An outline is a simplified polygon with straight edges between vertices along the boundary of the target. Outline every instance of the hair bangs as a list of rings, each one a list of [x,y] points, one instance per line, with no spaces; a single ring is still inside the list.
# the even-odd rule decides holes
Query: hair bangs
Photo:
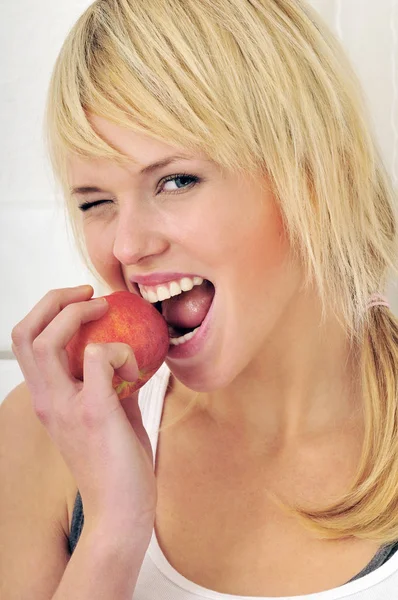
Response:
[[[159,3],[154,14],[147,13],[144,2],[94,2],[78,20],[66,39],[56,62],[50,84],[46,126],[50,156],[57,174],[65,169],[64,161],[68,153],[76,154],[89,158],[104,158],[118,161],[133,160],[111,145],[96,132],[89,119],[90,113],[100,116],[122,127],[151,136],[155,139],[195,152],[199,151],[224,168],[242,171],[250,175],[264,166],[263,149],[260,148],[247,103],[242,102],[242,79],[239,74],[245,71],[241,51],[232,34],[219,22],[221,15],[207,27],[205,21],[197,19],[195,25],[202,34],[193,36],[190,32],[197,5],[188,1],[183,9],[181,2]],[[223,47],[213,43],[219,38],[223,40]]]

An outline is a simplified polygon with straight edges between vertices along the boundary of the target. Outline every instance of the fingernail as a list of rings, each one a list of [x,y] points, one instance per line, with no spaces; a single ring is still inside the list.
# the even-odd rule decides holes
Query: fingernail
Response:
[[[79,290],[86,290],[88,291],[93,289],[91,285],[89,284],[83,284],[79,286],[77,286],[78,291]]]
[[[108,304],[107,299],[103,297],[98,297],[100,298],[95,298],[91,300],[91,302],[99,306],[104,306]]]

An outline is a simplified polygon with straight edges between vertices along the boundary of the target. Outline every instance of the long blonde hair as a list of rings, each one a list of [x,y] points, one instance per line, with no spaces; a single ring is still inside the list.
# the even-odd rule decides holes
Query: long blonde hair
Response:
[[[359,351],[363,389],[365,431],[361,460],[351,486],[344,497],[330,507],[312,511],[297,509],[298,516],[324,537],[356,536],[385,542],[398,539],[398,320],[386,306],[366,310],[368,298],[375,291],[383,292],[391,276],[397,274],[398,241],[394,191],[369,125],[370,119],[359,82],[341,46],[315,11],[301,0],[95,0],[79,19],[65,40],[51,77],[45,122],[50,159],[63,191],[79,250],[89,265],[67,181],[66,158],[69,152],[88,157],[101,157],[123,162],[126,158],[97,135],[86,116],[88,110],[118,125],[188,149],[201,151],[221,166],[251,176],[268,175],[279,204],[293,253],[302,260],[306,272],[304,287],[316,285],[324,314],[333,310]]]

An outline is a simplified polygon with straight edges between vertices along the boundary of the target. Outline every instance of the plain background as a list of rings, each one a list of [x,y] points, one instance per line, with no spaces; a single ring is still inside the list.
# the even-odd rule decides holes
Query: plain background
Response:
[[[1,305],[0,314],[0,401],[23,377],[17,362],[12,358],[10,333],[14,325],[23,318],[49,289],[91,283],[97,296],[101,291],[97,283],[82,264],[73,245],[73,240],[63,212],[62,200],[57,192],[44,147],[42,129],[43,114],[49,77],[58,52],[69,29],[91,2],[84,0],[17,0],[0,4],[0,54],[1,58],[0,129],[1,133],[0,202]],[[398,0],[310,0],[340,38],[362,82],[371,112],[372,124],[386,164],[398,190]],[[392,280],[389,296],[393,311],[398,315],[398,282]]]

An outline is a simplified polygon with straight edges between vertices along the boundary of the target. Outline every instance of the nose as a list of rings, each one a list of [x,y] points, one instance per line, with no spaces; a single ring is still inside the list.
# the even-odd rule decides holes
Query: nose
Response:
[[[143,261],[148,258],[157,256],[165,252],[169,244],[167,237],[161,230],[161,222],[153,215],[148,211],[134,209],[133,206],[120,211],[117,222],[113,246],[113,254],[119,262],[125,265],[135,264]]]

